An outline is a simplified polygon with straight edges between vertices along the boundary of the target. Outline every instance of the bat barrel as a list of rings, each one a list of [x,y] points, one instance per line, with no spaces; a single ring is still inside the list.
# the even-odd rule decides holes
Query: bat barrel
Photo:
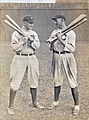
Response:
[[[21,34],[22,34],[24,33],[17,28],[17,27],[12,24],[7,20],[4,20],[5,23],[12,28],[17,31]]]
[[[18,24],[8,15],[5,15],[8,20],[18,29],[24,34],[23,29],[22,31],[22,27],[21,29]]]
[[[85,14],[83,18],[83,14],[81,20],[80,17],[78,21],[77,19],[76,23],[74,19],[74,23],[68,24],[70,25],[61,31],[62,35],[69,32],[70,31],[82,24],[87,21],[86,15]],[[47,43],[51,43],[52,42],[56,39],[57,39],[56,35],[61,34],[59,33],[60,32],[56,33],[53,39],[49,39],[48,38]]]
[[[63,30],[62,29],[62,33],[66,31],[72,27],[78,25],[76,24],[81,23],[84,19],[88,19],[85,17],[81,19],[77,21],[75,21],[77,22],[69,26]]]
[[[87,18],[85,18],[81,20],[72,26],[67,29],[66,29],[63,31],[61,32],[64,34],[77,27],[87,21]]]

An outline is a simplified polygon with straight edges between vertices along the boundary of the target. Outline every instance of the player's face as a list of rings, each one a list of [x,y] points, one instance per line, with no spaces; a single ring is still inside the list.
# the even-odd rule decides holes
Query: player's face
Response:
[[[27,29],[32,29],[33,25],[34,26],[33,22],[31,23],[24,21],[24,27],[25,25]]]
[[[65,19],[60,18],[55,20],[57,21],[55,22],[57,27],[59,27],[61,30],[63,28],[64,20]]]

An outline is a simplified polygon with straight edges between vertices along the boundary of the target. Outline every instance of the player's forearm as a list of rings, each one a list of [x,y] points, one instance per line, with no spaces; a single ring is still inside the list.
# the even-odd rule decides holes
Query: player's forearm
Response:
[[[14,51],[19,51],[23,49],[24,43],[25,42],[20,42],[13,44],[12,42],[11,45],[10,45]]]
[[[31,45],[34,49],[38,49],[40,46],[40,42],[38,41],[39,42],[35,41],[31,43]]]

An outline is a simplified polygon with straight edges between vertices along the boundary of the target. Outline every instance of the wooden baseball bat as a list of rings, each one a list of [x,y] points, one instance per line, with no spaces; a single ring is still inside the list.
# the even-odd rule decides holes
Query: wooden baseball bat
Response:
[[[68,29],[67,29],[64,31],[62,31],[62,34],[65,34],[77,27],[87,21],[87,18],[85,18],[83,19],[77,23],[73,26],[72,26]]]
[[[33,39],[33,35],[29,35],[25,33],[22,28],[19,27],[19,25],[9,15],[6,15],[6,17],[8,20],[4,20],[4,22],[15,30],[17,31],[25,37],[29,38],[29,39]],[[8,21],[9,20],[9,21]]]
[[[67,28],[66,28],[63,30],[61,31],[64,32],[68,29],[80,22],[87,17],[86,16],[85,14],[82,14],[79,16],[68,25]]]
[[[23,35],[23,32],[21,31],[16,27],[7,20],[4,20],[4,22],[15,30],[19,32],[19,33]]]
[[[5,15],[8,20],[16,27],[21,31],[23,32],[24,35],[24,32],[23,31],[19,26],[9,15]]]
[[[63,36],[63,34],[67,33],[71,30],[72,30],[78,26],[82,24],[87,20],[86,15],[82,14],[80,16],[76,18],[73,22],[69,24],[66,28],[62,29],[61,33]],[[46,41],[49,43],[53,42],[56,38],[57,40],[57,35],[60,34],[60,31],[59,31],[54,35],[53,39],[50,39],[50,38]]]

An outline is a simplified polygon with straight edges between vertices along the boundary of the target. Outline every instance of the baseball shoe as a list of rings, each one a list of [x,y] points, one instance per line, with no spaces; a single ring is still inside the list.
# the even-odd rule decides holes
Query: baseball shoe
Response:
[[[57,102],[53,102],[53,104],[52,104],[47,108],[50,110],[54,109],[54,108],[58,107],[58,100]]]
[[[35,103],[37,104],[33,104],[33,107],[40,109],[44,109],[45,107],[40,105],[39,103]]]
[[[13,115],[14,113],[12,106],[11,108],[8,108],[8,114]]]
[[[74,107],[73,111],[73,115],[77,116],[78,114],[79,116],[79,109],[75,109]]]

